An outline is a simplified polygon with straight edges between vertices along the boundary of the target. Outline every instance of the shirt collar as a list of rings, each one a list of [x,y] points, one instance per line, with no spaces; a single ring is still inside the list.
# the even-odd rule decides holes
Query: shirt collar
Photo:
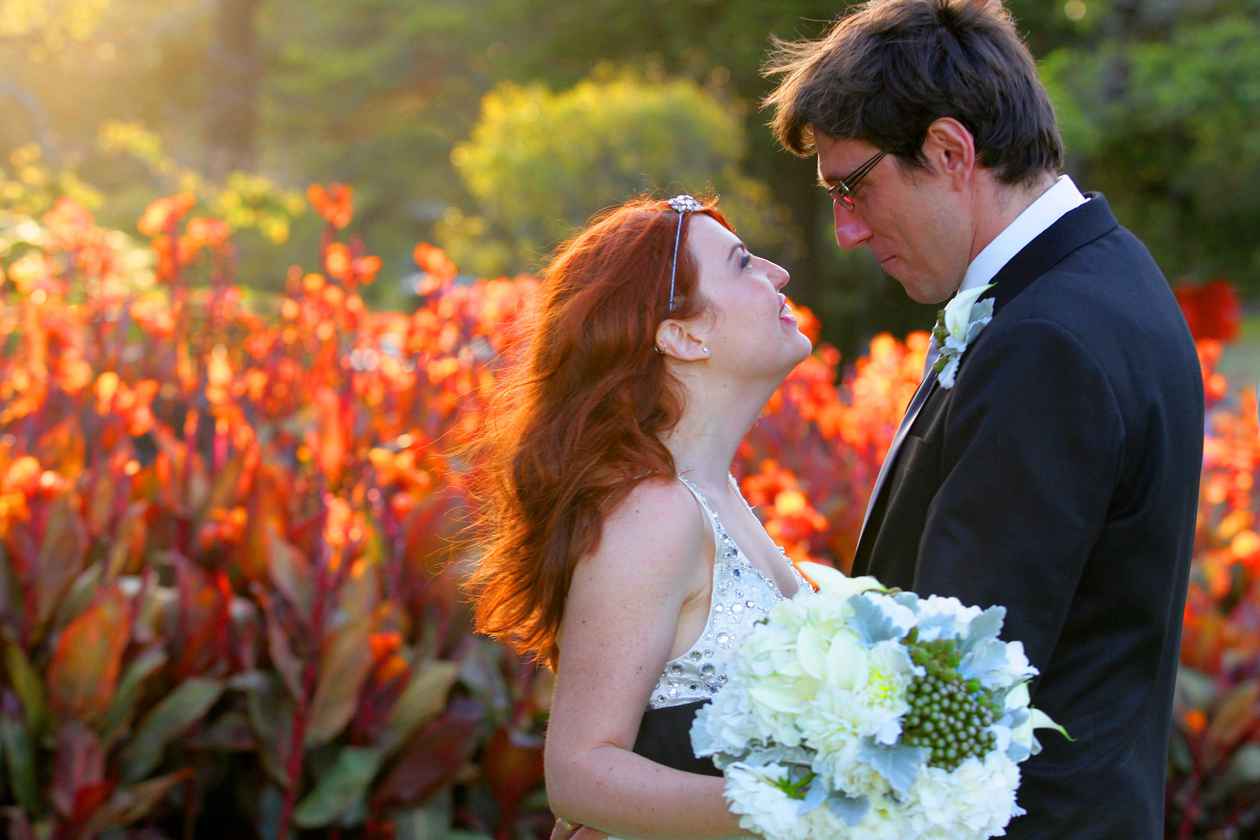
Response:
[[[1068,212],[1088,201],[1068,175],[1061,175],[1052,187],[1040,196],[986,246],[973,260],[967,270],[959,291],[965,291],[985,285],[1020,251]]]

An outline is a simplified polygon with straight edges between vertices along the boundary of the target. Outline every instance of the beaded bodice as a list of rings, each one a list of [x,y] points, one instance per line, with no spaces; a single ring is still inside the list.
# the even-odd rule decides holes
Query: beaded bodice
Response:
[[[680,476],[679,481],[694,495],[712,526],[715,548],[710,606],[705,626],[695,643],[681,655],[667,662],[649,699],[649,708],[658,709],[709,699],[726,682],[729,663],[743,640],[758,621],[766,617],[771,607],[785,596],[771,579],[754,567],[724,528],[715,510],[695,485]],[[806,585],[804,579],[784,554],[783,562],[787,564],[798,587]]]

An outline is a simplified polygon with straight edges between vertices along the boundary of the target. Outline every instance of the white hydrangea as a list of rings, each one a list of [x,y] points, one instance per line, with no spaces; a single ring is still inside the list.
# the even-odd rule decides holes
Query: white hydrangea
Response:
[[[691,733],[693,748],[697,756],[706,757],[721,753],[739,755],[745,752],[752,743],[764,741],[767,737],[761,723],[753,713],[751,701],[746,687],[732,681],[707,704],[701,707],[693,722]]]
[[[964,606],[956,597],[946,597],[933,595],[925,599],[920,599],[917,608],[917,623],[920,628],[919,637],[925,641],[932,641],[944,637],[966,636],[971,621],[981,615],[982,609],[977,606]],[[944,632],[947,628],[951,632]]]
[[[1005,610],[962,605],[956,598],[890,592],[872,578],[851,579],[830,568],[807,564],[806,572],[821,587],[775,604],[766,621],[749,633],[732,666],[726,686],[697,715],[691,735],[698,756],[723,754],[727,797],[743,828],[772,840],[965,840],[1001,835],[1012,817],[1023,813],[1014,799],[1020,778],[1017,763],[1038,750],[1035,729],[1058,726],[1030,705],[1026,681],[1036,674],[1020,642],[998,639]],[[989,728],[997,737],[997,748],[982,759],[969,758],[952,772],[923,764],[927,751],[901,745],[901,720],[910,709],[909,688],[925,670],[914,663],[903,641],[913,626],[920,640],[959,638],[964,652],[960,675],[1006,694],[1006,714]],[[818,774],[803,799],[793,798],[776,784],[789,777],[789,765]]]
[[[725,770],[726,782],[725,794],[733,813],[740,815],[739,826],[769,840],[807,840],[810,836],[810,824],[799,816],[800,801],[790,797],[774,783],[788,779],[788,768],[776,763],[757,767],[738,761]]]
[[[928,767],[920,773],[911,791],[905,812],[910,837],[931,838],[989,837],[1002,834],[1011,818],[1023,813],[1014,800],[1020,777],[1018,766],[1001,753],[992,752],[982,761],[970,757],[951,773],[936,767]]]

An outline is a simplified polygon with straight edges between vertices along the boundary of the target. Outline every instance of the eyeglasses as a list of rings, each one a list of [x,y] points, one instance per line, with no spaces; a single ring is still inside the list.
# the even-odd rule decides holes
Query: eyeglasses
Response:
[[[859,183],[880,161],[887,153],[881,151],[869,158],[846,177],[836,184],[827,188],[832,200],[851,212],[856,209],[855,194],[855,189]]]

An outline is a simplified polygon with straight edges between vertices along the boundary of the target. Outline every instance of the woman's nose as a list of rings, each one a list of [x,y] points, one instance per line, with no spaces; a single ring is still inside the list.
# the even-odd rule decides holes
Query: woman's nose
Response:
[[[780,291],[790,282],[790,275],[788,271],[772,261],[769,261],[770,269],[768,273],[775,289]]]
[[[850,250],[858,247],[870,239],[872,232],[870,228],[857,213],[847,210],[837,203],[834,208],[834,219],[836,240],[839,247],[845,250]]]

